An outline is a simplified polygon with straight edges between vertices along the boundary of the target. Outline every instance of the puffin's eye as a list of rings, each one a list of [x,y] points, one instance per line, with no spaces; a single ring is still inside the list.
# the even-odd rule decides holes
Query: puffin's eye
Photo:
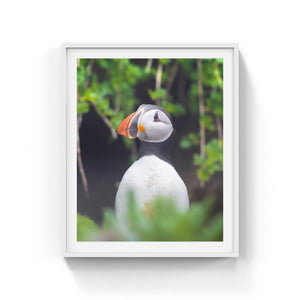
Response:
[[[155,122],[159,122],[160,120],[158,115],[158,111],[156,111],[154,117],[153,121]]]

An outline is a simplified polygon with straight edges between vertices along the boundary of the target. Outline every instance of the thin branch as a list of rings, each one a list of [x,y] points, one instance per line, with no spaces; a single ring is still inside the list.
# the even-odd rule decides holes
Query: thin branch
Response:
[[[161,81],[163,68],[163,64],[159,61],[158,68],[157,66],[156,79],[155,88],[157,89],[161,88]]]
[[[108,127],[109,128],[112,135],[113,139],[117,139],[118,136],[116,130],[114,129],[112,124],[108,118],[103,112],[99,111],[98,112],[96,106],[93,102],[92,104],[95,109],[95,110],[100,117],[101,117],[104,122]]]
[[[199,104],[199,108],[200,120],[205,114],[204,93],[203,88],[203,84],[202,67],[202,63],[201,59],[198,59],[197,61],[198,77],[198,90]],[[200,122],[200,155],[205,156],[205,126],[204,124]]]
[[[94,64],[94,59],[89,59],[88,66],[87,64],[87,68],[90,72],[92,70],[93,62]],[[86,83],[86,88],[88,84],[88,81],[86,81],[85,85]]]
[[[181,71],[179,73],[179,79],[178,84],[177,95],[179,102],[183,103],[185,106],[185,107],[189,109],[189,105],[186,105],[185,100],[185,90],[186,80],[186,76],[185,72],[181,69]]]
[[[166,93],[163,99],[164,100],[165,100],[170,92],[171,89],[175,79],[178,69],[179,65],[178,61],[175,61],[169,74],[166,85]]]
[[[203,80],[202,67],[202,63],[201,58],[197,60],[198,80],[198,91],[199,105],[200,125],[200,155],[204,157],[205,155],[205,139],[206,141],[205,132],[205,127],[204,122],[201,122],[202,117],[205,115],[205,108],[204,97]],[[204,181],[200,180],[200,187],[204,187],[205,183]]]
[[[113,127],[109,119],[101,112],[99,112],[99,114],[103,120],[106,125],[107,125],[111,132],[113,139],[117,139],[118,135],[117,137],[117,133],[116,131]]]
[[[161,84],[163,69],[163,65],[159,60],[159,63],[157,69],[156,76],[155,89],[157,90],[161,88]],[[157,97],[155,101],[158,106],[160,106],[160,99],[158,98]]]
[[[145,73],[149,73],[150,72],[153,60],[154,59],[148,59],[145,71],[147,72]]]
[[[83,185],[84,191],[86,198],[89,198],[88,184],[86,176],[84,169],[83,164],[81,153],[80,142],[80,136],[79,131],[82,121],[82,114],[81,114],[77,116],[77,156],[78,166],[79,170]]]

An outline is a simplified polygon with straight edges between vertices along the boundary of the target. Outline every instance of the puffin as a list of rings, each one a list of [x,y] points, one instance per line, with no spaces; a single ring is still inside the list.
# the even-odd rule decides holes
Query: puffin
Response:
[[[175,169],[171,157],[173,134],[173,127],[171,115],[166,110],[159,106],[148,104],[143,104],[133,113],[128,116],[121,124],[118,129],[118,134],[125,136],[131,139],[139,138],[140,144],[137,160],[127,169],[120,182],[115,199],[115,209],[116,215],[119,220],[125,220],[127,212],[127,203],[129,193],[133,193],[136,202],[140,210],[146,213],[146,215],[151,215],[151,202],[158,197],[167,198],[171,198],[176,204],[179,209],[183,211],[187,210],[189,206],[189,199],[187,189],[185,184]]]

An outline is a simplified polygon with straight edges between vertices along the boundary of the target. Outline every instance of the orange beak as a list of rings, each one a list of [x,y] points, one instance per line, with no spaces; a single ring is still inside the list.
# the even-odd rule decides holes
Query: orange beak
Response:
[[[134,118],[137,112],[135,112],[131,114],[126,118],[124,119],[118,129],[118,134],[123,135],[129,138],[134,138],[136,137],[132,137],[129,132],[129,129],[131,125],[132,121]]]

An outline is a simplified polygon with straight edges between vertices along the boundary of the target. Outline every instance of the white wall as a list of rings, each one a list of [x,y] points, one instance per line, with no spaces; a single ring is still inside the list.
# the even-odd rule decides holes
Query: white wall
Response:
[[[0,297],[4,299],[82,299],[157,299],[190,299],[194,296],[201,299],[272,299],[276,296],[291,298],[299,298],[299,255],[300,251],[299,232],[299,148],[300,73],[299,10],[295,1],[170,1],[46,1],[27,1],[2,1],[0,5],[1,51],[0,67],[1,135],[0,159],[1,207],[0,229],[1,233],[1,282]],[[238,42],[240,46],[240,208],[240,222],[241,256],[236,259],[62,259],[60,249],[60,208],[64,198],[64,107],[62,102],[60,77],[61,67],[60,46],[61,42]]]

